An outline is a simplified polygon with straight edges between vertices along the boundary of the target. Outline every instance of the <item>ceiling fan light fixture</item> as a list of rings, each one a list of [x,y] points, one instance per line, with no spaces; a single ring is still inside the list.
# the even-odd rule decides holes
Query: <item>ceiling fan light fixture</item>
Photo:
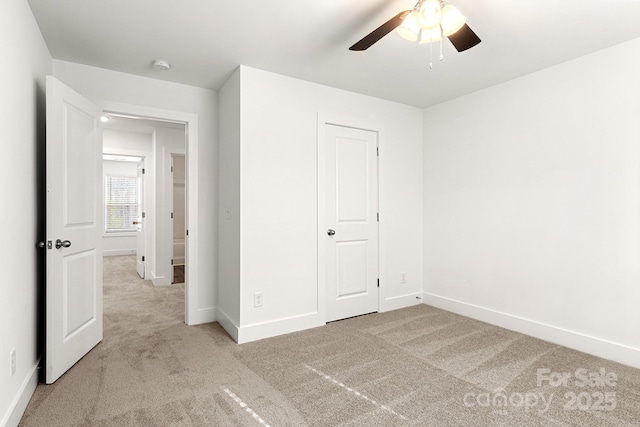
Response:
[[[413,11],[407,15],[400,26],[396,30],[401,37],[407,40],[412,42],[417,40],[420,32],[420,27],[418,23],[418,13],[415,11]]]
[[[463,27],[466,23],[467,18],[461,13],[459,9],[451,5],[447,5],[442,9],[441,16],[441,24],[443,35],[447,37],[455,33]]]
[[[441,5],[439,0],[426,0],[421,5],[417,15],[418,25],[423,29],[429,30],[439,26],[441,17]]]
[[[438,25],[438,27],[431,29],[426,30],[424,29],[422,30],[420,40],[420,44],[430,43],[440,41],[443,39],[441,29]]]
[[[433,42],[439,42],[440,50],[438,60],[443,60],[443,39],[447,38],[459,53],[477,45],[481,40],[466,23],[467,19],[456,7],[447,4],[447,0],[418,0],[413,9],[405,10],[400,12],[367,35],[348,49],[352,51],[364,51],[370,47],[395,29],[402,38],[412,42],[419,41],[420,44],[429,44],[429,66],[433,69]]]

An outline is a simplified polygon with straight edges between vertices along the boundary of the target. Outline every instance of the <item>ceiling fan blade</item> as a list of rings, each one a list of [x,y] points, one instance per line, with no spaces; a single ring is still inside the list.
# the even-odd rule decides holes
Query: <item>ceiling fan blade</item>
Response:
[[[411,12],[409,9],[398,14],[377,28],[348,49],[352,51],[364,51],[370,47],[396,28],[401,25],[405,17]]]
[[[462,28],[452,35],[448,36],[448,38],[454,46],[458,52],[462,52],[475,46],[481,42],[481,39],[471,29],[468,25],[464,24]]]

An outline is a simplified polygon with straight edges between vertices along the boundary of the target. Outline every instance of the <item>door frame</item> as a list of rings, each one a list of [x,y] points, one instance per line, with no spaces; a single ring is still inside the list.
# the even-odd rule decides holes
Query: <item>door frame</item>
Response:
[[[138,194],[138,202],[137,210],[140,215],[136,217],[138,222],[136,229],[136,270],[139,276],[138,265],[138,261],[140,258],[138,251],[142,245],[142,256],[145,257],[148,251],[147,248],[147,235],[143,215],[147,203],[146,199],[148,196],[146,189],[148,183],[145,175],[146,161],[146,157],[141,157],[137,164],[137,184],[139,185],[138,179],[142,180],[142,184],[137,191],[142,193],[141,198]],[[144,279],[148,278],[146,261],[142,260],[142,278]],[[140,162],[142,165],[142,172],[138,169],[140,166]]]
[[[189,233],[185,243],[185,324],[190,325],[204,323],[210,320],[201,315],[198,308],[198,287],[199,283],[198,272],[198,190],[198,114],[116,102],[106,101],[102,105],[104,114],[109,114],[138,117],[147,119],[185,124],[185,156],[186,164],[185,187],[186,204],[185,221],[186,227]]]
[[[385,130],[382,124],[372,121],[341,115],[337,116],[318,112],[317,117],[317,215],[317,284],[317,308],[321,321],[325,324],[327,319],[326,300],[326,257],[327,245],[326,232],[327,228],[326,209],[326,166],[325,131],[326,125],[332,125],[374,132],[377,134],[377,142],[379,152],[377,174],[378,183],[377,187],[379,220],[378,225],[378,277],[380,281],[380,286],[378,292],[378,311],[381,312],[384,299],[385,270],[382,260],[386,259],[383,242],[385,234],[383,209],[384,205],[384,193],[381,189],[381,185],[384,181],[385,172],[383,159]]]

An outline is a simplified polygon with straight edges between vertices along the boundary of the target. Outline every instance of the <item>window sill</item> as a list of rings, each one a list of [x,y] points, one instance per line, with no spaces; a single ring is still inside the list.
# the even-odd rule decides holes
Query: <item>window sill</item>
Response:
[[[130,237],[135,236],[136,232],[135,230],[131,231],[113,232],[109,232],[103,233],[103,237],[108,237],[106,238],[113,237]]]

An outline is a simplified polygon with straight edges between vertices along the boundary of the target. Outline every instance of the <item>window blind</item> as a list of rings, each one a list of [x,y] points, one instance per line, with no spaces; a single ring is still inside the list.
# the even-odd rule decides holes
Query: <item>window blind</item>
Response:
[[[137,217],[137,180],[135,177],[105,176],[105,228],[106,232],[134,231],[136,227],[133,223]]]

